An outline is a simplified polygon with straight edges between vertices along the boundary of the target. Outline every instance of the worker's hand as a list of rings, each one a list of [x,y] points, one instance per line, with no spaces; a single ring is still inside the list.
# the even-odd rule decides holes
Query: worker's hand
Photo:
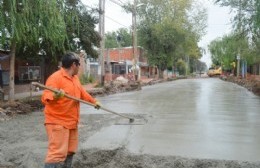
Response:
[[[57,99],[64,97],[65,93],[65,91],[61,89],[59,91],[54,93],[54,98]]]
[[[102,104],[98,101],[95,102],[95,107],[96,109],[100,109],[101,105]]]

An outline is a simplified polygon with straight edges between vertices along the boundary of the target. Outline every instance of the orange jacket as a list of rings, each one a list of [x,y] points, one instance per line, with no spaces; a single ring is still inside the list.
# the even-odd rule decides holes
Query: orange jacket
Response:
[[[68,98],[64,97],[57,99],[54,98],[54,94],[53,92],[48,90],[44,90],[41,100],[45,106],[44,112],[45,114],[45,124],[59,124],[65,127],[65,128],[72,129],[76,128],[78,123],[79,123],[79,109],[80,105],[79,102]],[[92,103],[95,103],[96,101],[93,97],[86,92],[80,83],[80,82],[77,76],[70,77],[67,73],[62,67],[61,69],[52,74],[47,80],[45,85],[56,89],[60,89],[64,90],[66,94],[79,98]]]

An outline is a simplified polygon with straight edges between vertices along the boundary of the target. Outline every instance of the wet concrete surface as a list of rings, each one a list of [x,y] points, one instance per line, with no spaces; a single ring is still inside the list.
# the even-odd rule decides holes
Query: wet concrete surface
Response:
[[[144,116],[149,121],[144,125],[114,125],[103,129],[89,138],[82,146],[87,149],[92,148],[98,148],[104,150],[109,149],[109,150],[123,147],[133,153],[140,154],[167,155],[196,158],[209,159],[217,159],[247,161],[260,161],[260,98],[248,91],[244,88],[229,82],[225,82],[216,78],[208,78],[206,79],[196,79],[180,80],[144,87],[142,91],[123,93],[99,98],[102,103],[105,107],[126,115],[139,114]],[[96,111],[86,105],[82,105],[81,110],[81,114],[96,113]],[[97,113],[107,113],[102,110]]]

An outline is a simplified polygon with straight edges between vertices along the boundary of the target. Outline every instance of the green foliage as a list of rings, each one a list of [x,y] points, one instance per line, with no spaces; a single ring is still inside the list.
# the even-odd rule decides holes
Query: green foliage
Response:
[[[101,39],[98,32],[96,31],[95,30],[95,26],[98,22],[98,18],[92,15],[98,12],[96,11],[98,10],[87,10],[86,6],[82,5],[78,5],[70,10],[75,11],[75,14],[78,18],[78,22],[79,26],[77,30],[76,28],[77,28],[75,23],[67,23],[66,21],[67,29],[67,33],[69,37],[69,42],[71,46],[72,50],[76,50],[78,51],[82,50],[82,49],[86,51],[86,53],[94,58],[98,58],[98,53],[96,49],[95,50],[93,46],[99,47],[100,43],[99,43]],[[66,12],[66,17],[70,17],[69,13]],[[79,39],[76,42],[75,39]]]
[[[233,18],[233,25],[234,29],[233,31],[239,35],[238,37],[243,40],[246,36],[248,42],[247,42],[250,47],[251,52],[252,60],[256,61],[259,60],[260,51],[259,47],[260,43],[260,1],[258,0],[231,0],[233,1],[227,0],[215,0],[215,3],[220,5],[223,6],[227,6],[231,8],[231,11],[234,11],[235,14]]]
[[[105,48],[118,48],[119,46],[116,39],[117,38],[117,34],[114,30],[113,32],[107,32],[105,35]]]
[[[92,75],[82,74],[80,77],[80,81],[82,85],[83,83],[83,85],[89,83],[93,83],[95,79]]]
[[[9,82],[9,101],[14,101],[14,81],[15,63],[16,51],[23,51],[27,49],[32,49],[37,55],[40,50],[40,46],[44,43],[46,47],[46,53],[49,52],[54,57],[55,53],[64,51],[65,49],[64,45],[67,39],[66,28],[64,20],[65,2],[62,0],[47,0],[49,1],[41,0],[0,0],[0,24],[1,44],[9,44],[10,50],[10,69],[9,78],[11,79]],[[48,58],[55,61],[55,57]]]
[[[93,16],[96,10],[89,11],[79,0],[64,1],[66,0],[48,0],[47,4],[45,0],[40,0],[36,1],[32,0],[28,0],[14,1],[3,0],[0,4],[1,13],[0,14],[0,22],[1,44],[8,43],[10,47],[12,39],[17,44],[16,55],[19,57],[27,59],[31,57],[37,57],[40,50],[44,51],[50,61],[56,64],[63,52],[68,50],[77,51],[84,49],[87,54],[97,58],[98,54],[93,46],[99,46],[100,38],[98,33],[95,29],[95,26],[98,22],[97,18]]]
[[[176,0],[165,0],[161,1],[155,0],[140,0],[139,2],[143,4],[138,11],[138,15],[141,21],[138,27],[139,28],[138,35],[141,44],[148,52],[148,59],[150,64],[155,65],[162,71],[168,67],[174,65],[176,61],[186,55],[197,59],[201,57],[201,51],[197,44],[201,36],[205,30],[205,21],[206,21],[204,8],[196,8],[195,1],[189,0],[180,1]]]
[[[116,31],[109,32],[105,34],[105,47],[108,48],[112,48],[125,47],[132,46],[132,36],[129,31],[125,28],[121,28]]]
[[[209,48],[211,54],[212,62],[214,65],[223,67],[223,69],[232,69],[231,63],[235,61],[238,54],[240,53],[240,55],[241,59],[246,60],[248,64],[249,65],[250,65],[254,62],[253,60],[254,54],[252,49],[248,44],[248,42],[246,38],[242,39],[236,34],[231,34],[215,40],[210,43]]]
[[[11,41],[16,41],[17,47],[21,47],[25,45],[29,47],[40,45],[40,37],[43,41],[47,39],[53,44],[49,47],[54,51],[57,47],[63,49],[63,44],[66,39],[66,34],[65,23],[63,19],[63,12],[64,10],[62,1],[50,0],[46,4],[46,1],[42,0],[37,1],[31,0],[23,0],[19,1],[9,0],[3,0],[3,3],[0,3],[1,13],[0,22],[2,23],[0,31],[1,31],[3,41],[9,41],[9,45]]]
[[[185,75],[186,71],[186,63],[181,59],[180,58],[177,62],[177,69],[180,75]]]
[[[22,59],[33,60],[39,63],[41,59],[50,65],[46,70],[45,74],[53,73],[53,67],[55,68],[62,54],[67,50],[77,51],[83,49],[85,49],[87,53],[93,57],[97,57],[97,51],[92,47],[99,46],[100,37],[94,29],[97,22],[96,18],[91,16],[92,11],[87,11],[85,6],[81,2],[80,0],[36,0],[0,0],[0,30],[1,46],[8,44],[11,50],[10,63],[10,79],[14,79],[14,69],[15,57],[17,56]],[[14,81],[10,80],[10,96],[13,100],[14,90]],[[43,55],[39,56],[39,52],[44,53]],[[44,54],[44,58],[40,58],[43,56]]]

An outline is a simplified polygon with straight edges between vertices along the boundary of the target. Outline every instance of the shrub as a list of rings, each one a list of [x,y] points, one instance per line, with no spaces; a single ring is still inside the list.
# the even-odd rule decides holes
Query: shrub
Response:
[[[93,83],[94,81],[94,77],[92,75],[83,74],[80,76],[80,80],[81,84],[84,84],[82,85],[89,83]]]

